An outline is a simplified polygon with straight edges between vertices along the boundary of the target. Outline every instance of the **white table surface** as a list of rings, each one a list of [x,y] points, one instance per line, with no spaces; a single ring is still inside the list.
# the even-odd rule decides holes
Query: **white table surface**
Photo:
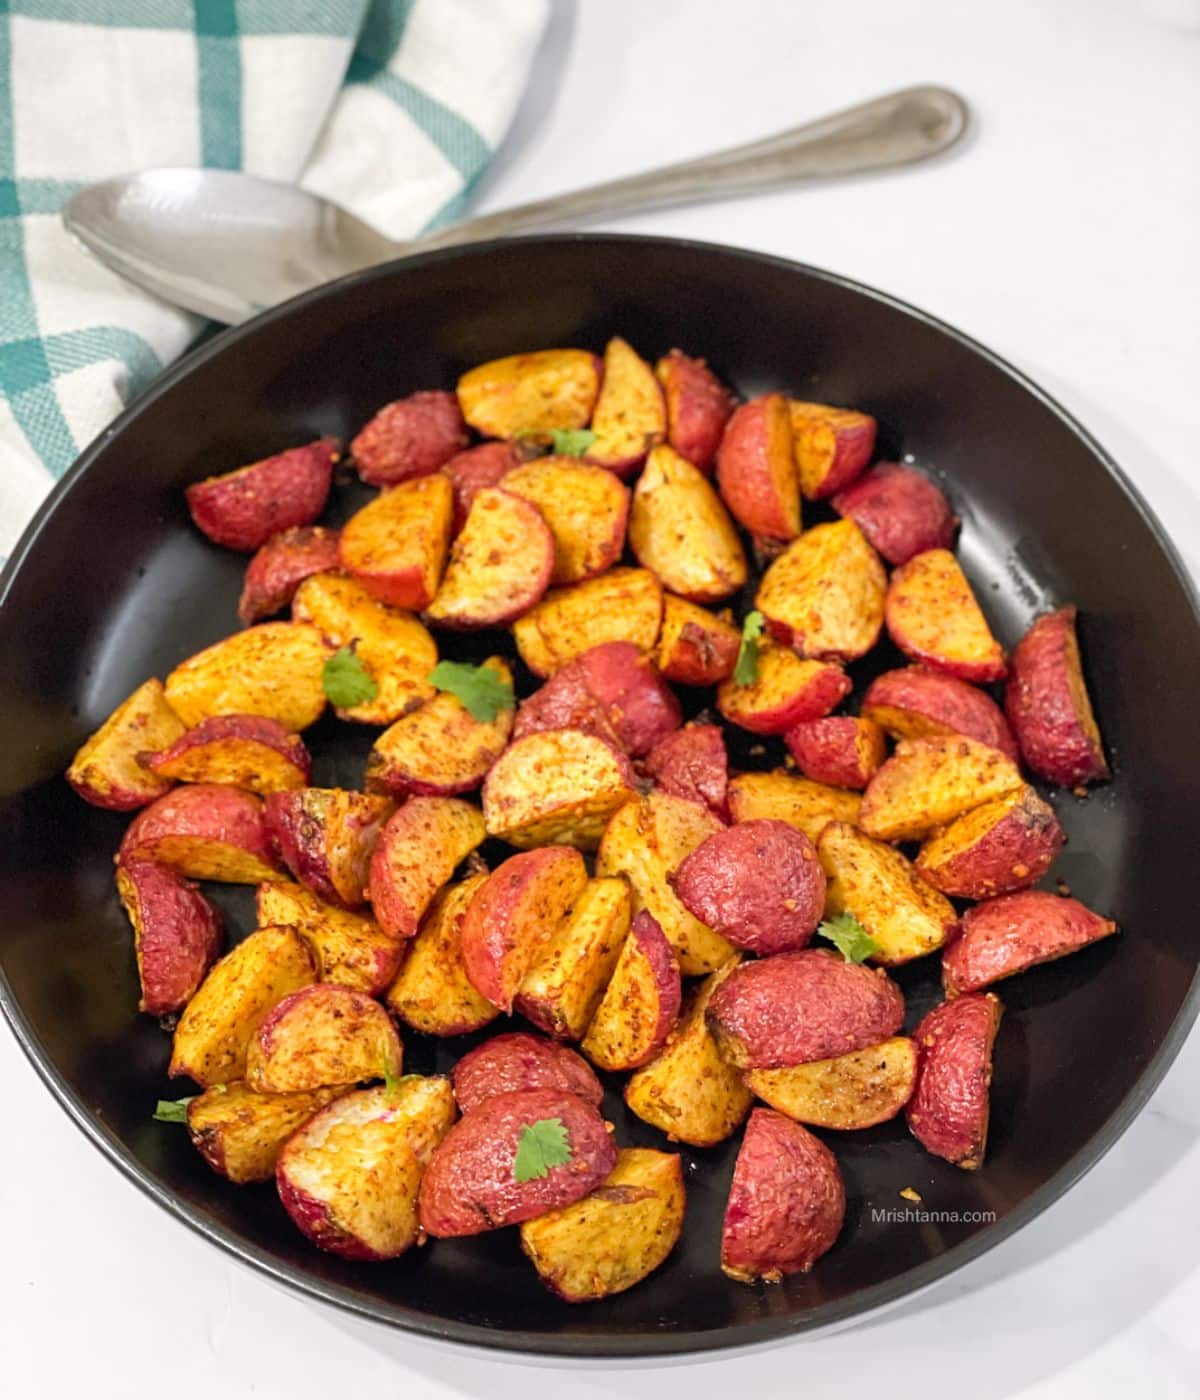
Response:
[[[1195,11],[1190,0],[745,0],[590,0],[559,5],[516,129],[480,194],[488,209],[744,140],[917,80],[948,82],[968,96],[980,119],[969,147],[952,160],[871,180],[626,220],[620,227],[722,241],[795,257],[871,282],[936,313],[1013,359],[1074,410],[1126,467],[1195,567],[1200,563],[1197,386],[1200,356],[1200,33],[1154,15]],[[1152,1396],[1164,1400],[1200,1394],[1200,1209],[1200,1040],[1194,1035],[1145,1113],[1088,1177],[1030,1228],[897,1312],[830,1337],[690,1366],[669,1382],[661,1369],[531,1369],[385,1332],[286,1294],[229,1260],[150,1204],[87,1145],[46,1093],[8,1035],[0,1032],[0,1144],[0,1394],[18,1400],[85,1395],[93,1400],[215,1396],[302,1397],[361,1394],[525,1400],[530,1393],[654,1400],[668,1382],[702,1397],[726,1391],[763,1396],[917,1389],[930,1400]]]

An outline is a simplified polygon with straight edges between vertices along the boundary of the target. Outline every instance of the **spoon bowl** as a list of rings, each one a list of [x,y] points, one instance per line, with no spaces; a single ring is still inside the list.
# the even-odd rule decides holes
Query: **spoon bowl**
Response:
[[[964,136],[970,112],[963,98],[943,87],[920,86],[893,93],[746,145],[474,219],[403,242],[391,240],[330,201],[295,186],[233,171],[161,168],[104,181],[76,193],[62,210],[65,228],[107,266],[145,290],[179,306],[227,324],[237,324],[271,306],[344,275],[430,248],[572,225],[641,210],[769,190],[801,182],[843,177],[915,163],[946,152]]]
[[[227,324],[235,324],[306,289],[402,255],[405,249],[337,205],[296,186],[232,171],[182,168],[161,168],[99,182],[74,195],[63,211],[64,226],[110,268],[165,300]]]

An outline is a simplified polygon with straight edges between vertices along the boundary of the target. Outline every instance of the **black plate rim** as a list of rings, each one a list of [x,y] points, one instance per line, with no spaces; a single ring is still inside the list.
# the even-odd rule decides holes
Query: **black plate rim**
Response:
[[[1116,1111],[1080,1151],[1004,1218],[938,1256],[894,1278],[798,1314],[773,1317],[699,1333],[670,1332],[633,1338],[584,1332],[551,1335],[521,1331],[498,1332],[476,1324],[429,1317],[396,1304],[386,1313],[348,1289],[286,1266],[200,1213],[160,1184],[103,1125],[62,1078],[22,1010],[0,966],[0,1008],[19,1045],[61,1108],[98,1150],[144,1194],[200,1236],[298,1296],[317,1299],[365,1320],[478,1350],[548,1357],[660,1361],[705,1353],[742,1351],[760,1344],[833,1329],[914,1296],[1010,1238],[1064,1195],[1110,1150],[1142,1111],[1184,1044],[1200,1012],[1200,966],[1194,975],[1172,1027]],[[1191,607],[1193,623],[1200,631],[1200,593],[1178,550],[1145,498],[1103,446],[1063,405],[1027,375],[982,343],[921,308],[849,277],[791,259],[709,241],[653,235],[601,234],[550,234],[451,246],[365,269],[313,289],[222,332],[181,358],[92,442],[57,483],[22,534],[0,574],[0,620],[14,581],[61,503],[108,444],[198,366],[234,347],[242,337],[286,318],[294,309],[338,294],[343,289],[448,260],[519,245],[533,247],[588,243],[663,247],[681,254],[716,254],[827,282],[892,308],[939,332],[1003,373],[1057,417],[1114,480],[1157,543]]]

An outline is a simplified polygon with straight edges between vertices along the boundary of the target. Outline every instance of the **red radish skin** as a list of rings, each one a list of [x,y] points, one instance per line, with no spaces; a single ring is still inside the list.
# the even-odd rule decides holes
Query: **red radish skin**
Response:
[[[830,786],[858,790],[865,788],[886,757],[886,747],[882,730],[870,719],[847,716],[827,716],[795,726],[785,734],[784,739],[801,773],[810,779]]]
[[[462,921],[461,940],[463,963],[467,976],[480,995],[504,1011],[510,1011],[524,976],[586,885],[587,874],[582,855],[571,846],[544,846],[513,855],[496,868],[474,896]]]
[[[734,1169],[721,1237],[721,1268],[727,1275],[743,1282],[779,1282],[785,1275],[807,1271],[834,1243],[843,1226],[846,1200],[840,1169],[832,1152],[813,1133],[769,1108],[756,1108],[750,1115]]]
[[[809,401],[791,400],[789,404],[797,467],[802,493],[806,499],[821,500],[832,496],[855,481],[870,461],[876,445],[877,423],[873,417],[862,412]]]
[[[1004,978],[1067,955],[1116,932],[1118,924],[1095,913],[1075,899],[1043,891],[1030,890],[994,898],[973,906],[961,919],[959,936],[943,951],[943,983],[948,997],[977,992]]]
[[[593,734],[628,755],[640,756],[680,727],[681,709],[677,698],[650,662],[632,643],[618,641],[597,645],[563,667],[518,708],[512,739],[516,740],[536,732],[575,728]]]
[[[275,534],[257,550],[247,566],[238,607],[238,618],[246,627],[280,612],[290,605],[300,584],[314,574],[336,570],[339,566],[339,531],[319,526],[297,526]]]
[[[566,729],[576,729],[592,734],[616,748],[621,748],[615,728],[604,706],[590,691],[579,658],[563,667],[530,696],[520,702],[515,719],[512,737],[515,741],[534,733]]]
[[[664,737],[679,727],[682,718],[680,704],[668,685],[663,681],[651,662],[638,654],[636,646],[628,642],[611,642],[591,649],[579,658],[587,687],[611,718],[620,748],[634,756],[645,753]]]
[[[324,508],[331,488],[333,466],[339,454],[339,444],[334,438],[324,438],[303,447],[294,448],[226,474],[209,478],[187,488],[185,495],[194,524],[213,542],[234,550],[254,553],[274,535],[289,528],[313,524]]]
[[[474,495],[481,489],[498,486],[505,475],[528,459],[520,443],[506,442],[488,442],[455,454],[442,468],[451,481],[454,494],[452,533],[456,536],[464,526]]]
[[[928,884],[954,898],[981,900],[1026,889],[1037,883],[1048,871],[1065,843],[1065,835],[1054,811],[1031,787],[976,809],[931,838],[922,848],[916,861],[916,870]]]
[[[678,1022],[682,1003],[682,984],[678,960],[659,923],[647,910],[641,910],[634,919],[629,936],[634,940],[639,954],[649,969],[656,993],[657,1021],[641,1055],[629,1068],[635,1068],[653,1058],[662,1049]]]
[[[687,856],[670,881],[676,894],[690,913],[738,947],[762,955],[796,951],[807,945],[822,915],[827,882],[812,841],[788,823],[768,818],[744,822],[713,834]]]
[[[283,1207],[301,1232],[321,1250],[355,1262],[378,1262],[384,1257],[353,1235],[339,1227],[326,1204],[302,1191],[283,1175],[277,1179],[277,1189]]]
[[[384,826],[370,859],[368,896],[375,919],[386,933],[399,941],[414,937],[425,913],[444,884],[449,881],[459,863],[483,840],[483,824],[477,809],[456,797],[411,797],[396,810]]]
[[[1003,712],[986,693],[966,681],[916,664],[884,673],[873,681],[864,695],[861,711],[863,716],[872,719],[894,738],[919,738],[959,734],[998,749],[1015,762],[1018,756],[1016,742]]]
[[[389,404],[380,410],[350,443],[350,453],[361,479],[370,485],[387,486],[436,471],[468,445],[468,436],[455,393],[441,391],[421,391]]]
[[[161,1017],[183,1009],[220,953],[223,929],[222,916],[191,881],[152,861],[134,859],[117,868],[118,893],[135,930],[135,943],[141,988],[140,1011]]]
[[[951,547],[959,523],[940,489],[927,477],[913,468],[893,462],[882,462],[868,470],[850,485],[833,496],[831,504],[840,515],[854,520],[875,550],[893,566],[900,566],[917,554],[930,549]]]
[[[1037,619],[1013,651],[1005,694],[1005,709],[1020,746],[1022,757],[1032,770],[1047,781],[1069,788],[1109,779],[1110,773],[1083,677],[1076,633],[1076,608],[1066,607]]]
[[[899,987],[881,971],[844,961],[840,955],[812,948],[768,957],[737,966],[714,993],[705,1015],[725,1057],[740,1068],[774,1068],[830,1058],[879,1043],[897,1033],[904,1019],[904,999]]]
[[[993,1046],[1003,1009],[995,995],[974,993],[938,1005],[923,1018],[914,1034],[919,1056],[916,1087],[905,1111],[910,1129],[927,1151],[969,1171],[980,1166],[986,1149]]]
[[[668,422],[668,440],[671,447],[702,471],[710,472],[726,425],[736,402],[733,396],[709,369],[704,360],[690,357],[674,348],[656,365],[656,374],[663,388]]]
[[[494,1095],[532,1089],[553,1089],[571,1093],[598,1109],[603,1101],[603,1089],[594,1072],[584,1059],[570,1048],[544,1037],[521,1032],[512,1032],[494,1037],[462,1057],[451,1074],[455,1097],[461,1113],[468,1114]]]
[[[318,788],[305,788],[268,794],[263,814],[275,849],[297,880],[321,899],[343,908],[355,908],[365,902],[370,861],[382,829],[395,809],[390,797]]]
[[[611,1133],[596,1109],[574,1094],[557,1089],[539,1088],[491,1096],[459,1121],[439,1144],[425,1173],[420,1192],[420,1222],[427,1234],[437,1237],[467,1236],[518,1223],[580,1199],[598,1186],[615,1166],[617,1151]],[[524,1128],[548,1119],[559,1119],[565,1131],[571,1156],[565,1164],[549,1168],[546,1176],[518,1182],[513,1168]]]
[[[160,772],[198,749],[227,740],[242,740],[270,749],[294,769],[300,782],[307,783],[312,763],[307,748],[299,735],[290,732],[279,722],[268,717],[253,715],[220,715],[204,719],[169,746],[148,758],[146,762],[153,771]]]
[[[119,864],[142,857],[166,864],[186,875],[192,873],[186,856],[178,853],[190,841],[205,842],[224,849],[234,857],[243,856],[259,870],[237,882],[258,883],[281,869],[264,821],[262,801],[255,796],[235,787],[216,784],[191,784],[172,790],[143,810],[127,829],[118,854]],[[222,878],[205,872],[193,874],[193,878]]]
[[[642,765],[645,773],[661,791],[704,805],[723,821],[729,820],[727,799],[728,779],[728,761],[722,730],[716,724],[692,723],[665,736],[648,753]]]
[[[793,455],[792,433],[787,402],[780,394],[770,394],[739,406],[728,421],[718,452],[716,474],[720,493],[730,512],[749,534],[766,540],[790,540],[799,535],[801,528],[800,496]]]

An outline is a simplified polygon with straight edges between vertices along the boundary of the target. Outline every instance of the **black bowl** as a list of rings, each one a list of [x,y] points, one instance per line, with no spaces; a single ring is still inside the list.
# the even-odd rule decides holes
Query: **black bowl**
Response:
[[[1163,531],[1105,453],[1050,399],[987,351],[923,314],[842,278],[768,257],[660,238],[552,237],[434,253],[322,288],[212,341],[168,374],[85,453],[40,512],[3,572],[0,620],[0,781],[5,839],[0,848],[0,1001],[24,1049],[75,1122],[138,1186],[214,1242],[293,1288],[377,1320],[460,1342],[542,1354],[647,1356],[735,1346],[829,1325],[898,1298],[948,1273],[1033,1219],[1108,1149],[1148,1099],[1197,1015],[1197,947],[1187,886],[1200,781],[1194,705],[1200,690],[1200,631],[1195,594]],[[599,348],[617,332],[651,356],[677,344],[702,355],[745,396],[780,385],[802,397],[861,406],[879,418],[885,455],[905,454],[944,476],[963,521],[961,556],[1005,644],[1046,604],[1077,602],[1090,678],[1116,779],[1083,800],[1055,795],[1071,843],[1056,871],[1084,901],[1120,920],[1122,935],[1005,984],[1006,1014],[997,1044],[991,1145],[984,1169],[967,1174],[923,1153],[900,1122],[830,1138],[846,1175],[849,1203],[845,1234],[812,1274],[769,1288],[729,1282],[716,1266],[720,1221],[736,1146],[686,1153],[690,1211],[684,1240],[664,1268],[628,1294],[583,1308],[562,1304],[543,1291],[511,1232],[430,1246],[386,1265],[350,1264],[316,1252],[292,1228],[269,1185],[235,1189],[209,1172],[179,1129],[150,1121],[155,1099],[183,1092],[164,1078],[169,1041],[151,1020],[135,1015],[136,980],[128,930],[113,894],[111,859],[125,820],[79,803],[61,777],[76,746],[137,683],[232,630],[242,559],[210,547],[189,525],[180,490],[188,481],[324,433],[347,437],[381,403],[419,388],[451,384],[469,364],[514,351],[559,343]],[[356,780],[368,737],[332,727],[320,729],[317,781]],[[913,1020],[938,998],[936,959],[900,971]],[[610,1093],[609,1110],[624,1141],[661,1142]],[[414,1067],[446,1067],[464,1047],[412,1041]],[[218,895],[238,928],[250,928],[249,894],[225,887]],[[913,1221],[906,1186],[940,1219]]]

